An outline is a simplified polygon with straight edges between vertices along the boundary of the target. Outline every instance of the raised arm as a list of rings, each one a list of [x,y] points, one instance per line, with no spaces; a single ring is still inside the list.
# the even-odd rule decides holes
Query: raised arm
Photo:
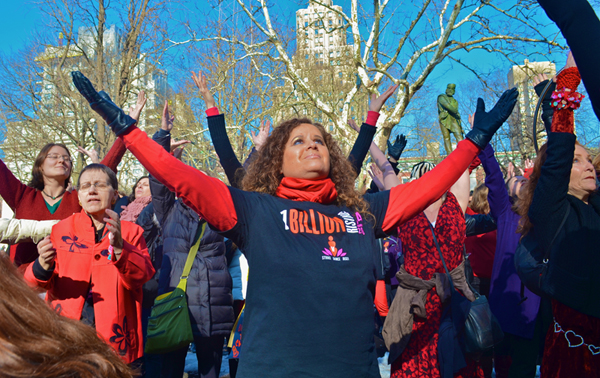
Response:
[[[459,142],[456,149],[432,170],[428,172],[419,179],[406,184],[396,186],[390,190],[388,206],[382,225],[383,231],[387,233],[424,210],[428,206],[439,198],[454,184],[470,165],[481,149],[485,148],[498,128],[502,125],[511,114],[517,99],[518,91],[514,88],[504,93],[490,112],[485,112],[485,105],[482,99],[478,99],[473,128],[466,136],[466,140]]]
[[[583,82],[591,100],[595,114],[600,120],[600,72],[598,71],[597,62],[600,61],[600,50],[594,47],[600,39],[600,21],[595,12],[587,0],[572,0],[568,1],[560,0],[537,0],[550,19],[555,22],[561,31],[569,46],[577,63]],[[560,89],[560,85],[556,86]]]
[[[23,196],[29,191],[33,191],[36,190],[24,184],[15,177],[5,164],[3,160],[0,160],[0,195],[10,208],[14,211]]]
[[[469,201],[470,193],[470,184],[469,169],[466,169],[456,182],[451,186],[450,191],[456,198],[464,214],[468,205]]]
[[[528,217],[535,227],[536,234],[543,243],[548,242],[552,239],[558,225],[557,220],[563,217],[568,205],[567,196],[569,189],[571,170],[575,164],[586,164],[574,159],[576,138],[574,134],[574,109],[567,104],[556,106],[553,118],[552,129],[548,136],[547,151],[547,156],[541,167],[541,172],[528,213]],[[569,96],[573,96],[580,82],[578,70],[573,61],[568,59],[567,65],[557,77],[557,88],[566,88]]]
[[[242,165],[235,154],[228,136],[226,130],[224,115],[219,113],[214,99],[208,87],[206,76],[200,71],[197,75],[192,71],[192,78],[205,102],[208,126],[214,148],[216,153],[228,179],[230,184],[236,188],[240,187],[244,174]]]
[[[506,188],[500,167],[494,155],[494,151],[490,144],[479,154],[479,156],[486,175],[485,180],[485,185],[489,188],[488,197],[488,201],[490,208],[490,213],[497,222],[499,218],[504,212],[510,211],[512,205]]]
[[[154,208],[154,212],[161,225],[165,222],[167,214],[174,204],[176,198],[175,193],[169,190],[166,185],[162,184],[157,178],[150,174],[149,177],[150,188],[152,197],[152,203]],[[152,139],[166,150],[167,152],[169,149],[171,137],[170,132],[160,128],[154,135]]]
[[[110,168],[113,172],[117,173],[117,168],[123,157],[127,149],[123,141],[117,138],[113,144],[113,145],[104,158],[100,163]],[[129,110],[129,115],[133,120],[138,121],[141,113],[145,105],[147,100],[144,91],[140,91],[138,94],[136,105]]]
[[[372,94],[369,106],[369,110],[366,121],[361,127],[356,141],[349,155],[348,159],[353,166],[357,176],[360,173],[364,160],[372,142],[376,129],[376,125],[380,110],[389,97],[391,97],[398,87],[398,85],[391,86],[379,96]],[[352,128],[356,130],[356,126]]]
[[[382,173],[383,177],[382,185],[383,183],[384,190],[388,190],[397,185],[400,185],[401,183],[397,176],[393,168],[386,158],[384,154],[374,142],[371,142],[369,150],[374,162]],[[358,126],[356,124],[353,120],[349,120],[348,123],[354,130],[358,130]],[[374,118],[375,124],[377,119],[378,118]],[[364,124],[360,131],[365,126]],[[369,119],[366,121],[369,122]]]

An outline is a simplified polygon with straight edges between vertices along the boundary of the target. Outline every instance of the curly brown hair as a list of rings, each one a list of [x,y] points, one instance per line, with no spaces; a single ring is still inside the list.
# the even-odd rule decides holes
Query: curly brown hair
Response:
[[[0,328],[0,376],[10,378],[59,378],[63,377],[82,378],[132,378],[134,373],[120,358],[112,348],[101,339],[93,328],[78,321],[60,316],[29,287],[7,256],[0,255]]]
[[[490,211],[490,207],[487,199],[489,191],[488,187],[484,183],[480,183],[482,184],[477,185],[473,191],[471,203],[469,205],[470,209],[479,214],[488,214]]]
[[[352,165],[344,155],[337,143],[322,125],[307,118],[294,118],[281,123],[276,127],[258,152],[258,156],[251,162],[242,181],[243,190],[269,194],[274,195],[283,177],[281,172],[285,147],[292,131],[301,124],[310,124],[316,127],[321,132],[330,155],[330,168],[329,177],[335,185],[338,195],[334,203],[339,206],[345,206],[359,212],[364,216],[372,216],[368,210],[368,204],[356,189],[354,184],[356,173]]]

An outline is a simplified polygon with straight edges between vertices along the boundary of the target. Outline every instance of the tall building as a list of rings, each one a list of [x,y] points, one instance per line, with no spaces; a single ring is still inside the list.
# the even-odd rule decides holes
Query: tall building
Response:
[[[342,6],[334,5],[332,0],[325,0],[318,3],[311,0],[307,8],[296,10],[296,38],[297,50],[292,59],[303,80],[314,89],[319,99],[330,106],[333,111],[341,114],[346,94],[354,85],[358,79],[350,58],[352,53],[353,45],[347,42],[347,26],[338,12],[342,12]],[[287,81],[285,85],[275,90],[274,107],[279,110],[275,118],[275,123],[292,117],[305,116],[323,124],[331,132],[345,132],[346,129],[337,130],[333,122],[325,117],[307,98],[307,95]],[[367,115],[368,104],[368,97],[364,88],[361,88],[349,105],[349,116],[361,120]]]
[[[511,68],[508,74],[508,83],[509,87],[517,87],[519,94],[516,110],[516,119],[511,126],[511,149],[526,152],[533,152],[533,120],[536,106],[538,102],[538,97],[534,89],[533,80],[536,75],[543,73],[550,77],[556,74],[556,67],[554,63],[548,62],[531,62],[526,59],[523,65],[516,65]],[[536,125],[538,146],[541,146],[542,142],[546,135],[543,123],[539,117]],[[541,116],[541,109],[539,113]]]
[[[60,34],[58,46],[46,46],[44,52],[37,56],[36,62],[40,69],[38,85],[39,91],[38,97],[40,102],[38,118],[43,122],[51,119],[64,124],[62,134],[71,133],[80,140],[93,141],[94,128],[84,131],[81,121],[82,114],[75,114],[74,107],[70,105],[70,99],[64,99],[61,94],[65,91],[63,79],[70,80],[69,71],[80,70],[84,72],[91,66],[88,62],[96,60],[97,37],[95,28],[79,27],[76,44],[65,45]],[[167,72],[157,68],[157,62],[151,62],[145,55],[139,54],[128,76],[130,86],[123,108],[128,109],[136,104],[137,95],[141,90],[145,90],[147,101],[139,125],[143,130],[147,124],[155,126],[161,122],[155,115],[160,113],[168,91]],[[124,33],[113,24],[102,33],[105,85],[113,86],[112,91],[116,91],[116,86],[121,84],[119,76],[124,52]],[[134,159],[122,162],[119,171],[125,170],[127,175],[120,175],[120,181],[127,186],[133,184],[137,178],[145,174],[145,168]],[[73,153],[77,146],[63,135],[52,135],[49,130],[50,137],[57,141],[65,142]],[[110,93],[112,88],[99,88]],[[92,145],[85,145],[86,148],[97,147]]]

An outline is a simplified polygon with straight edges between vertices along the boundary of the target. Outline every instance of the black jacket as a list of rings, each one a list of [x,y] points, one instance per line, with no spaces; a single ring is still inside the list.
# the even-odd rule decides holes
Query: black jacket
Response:
[[[551,288],[550,292],[554,293],[553,298],[574,309],[588,315],[600,318],[600,301],[598,297],[597,290],[600,285],[600,245],[597,240],[600,233],[600,197],[596,192],[589,196],[588,204],[567,193],[574,154],[575,135],[565,133],[549,133],[547,154],[528,214],[534,227],[526,237],[534,237],[544,251],[547,250],[565,215],[567,207],[571,208],[566,221],[551,247],[547,277],[547,281]]]
[[[187,300],[194,335],[204,337],[229,335],[234,323],[233,300],[231,291],[232,281],[228,268],[224,238],[207,226],[187,282]],[[150,175],[150,186],[153,199],[154,211],[162,227],[163,249],[163,258],[159,283],[159,294],[171,291],[178,285],[189,252],[194,242],[194,238],[200,223],[199,215],[183,203],[180,199],[176,199],[174,193]],[[168,150],[171,136],[160,130],[152,138]]]

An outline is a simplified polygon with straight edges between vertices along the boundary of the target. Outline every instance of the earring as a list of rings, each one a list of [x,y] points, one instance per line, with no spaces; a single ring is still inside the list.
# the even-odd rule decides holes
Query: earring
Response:
[[[82,207],[82,204],[80,200],[79,201],[79,206]]]

